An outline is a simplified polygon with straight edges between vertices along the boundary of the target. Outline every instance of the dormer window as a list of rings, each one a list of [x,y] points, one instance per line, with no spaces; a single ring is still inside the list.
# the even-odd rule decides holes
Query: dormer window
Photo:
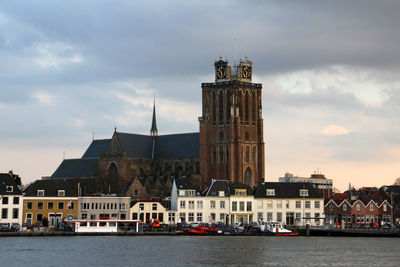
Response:
[[[9,192],[13,192],[13,186],[6,186],[6,192],[11,193]]]
[[[179,190],[179,196],[185,196],[185,191],[183,190]]]
[[[267,189],[266,191],[266,195],[269,196],[275,196],[275,189]]]
[[[305,197],[309,195],[308,192],[308,190],[306,189],[300,189],[300,195],[301,197]]]
[[[223,191],[219,191],[219,195],[220,197],[224,197],[225,196],[225,192]]]
[[[246,189],[235,189],[235,195],[246,195]]]
[[[44,196],[45,191],[43,190],[37,190],[37,196]]]
[[[58,197],[64,197],[65,195],[65,190],[58,190]]]

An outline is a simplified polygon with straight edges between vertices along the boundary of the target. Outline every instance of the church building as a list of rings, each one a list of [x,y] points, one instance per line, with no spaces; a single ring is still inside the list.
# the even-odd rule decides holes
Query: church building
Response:
[[[158,135],[155,104],[154,103],[150,134],[146,135],[118,132],[116,128],[113,135],[110,139],[94,139],[80,159],[65,159],[52,175],[50,179],[69,178],[97,178],[109,185],[109,192],[120,193],[136,198],[162,197],[169,193],[174,179],[185,177],[202,189],[206,188],[213,179],[228,180],[232,182],[238,182],[253,186],[264,181],[264,157],[263,124],[261,104],[261,84],[252,83],[252,62],[246,58],[232,69],[227,60],[221,59],[215,62],[215,83],[202,83],[202,115],[199,119],[200,133],[190,133],[163,135]]]

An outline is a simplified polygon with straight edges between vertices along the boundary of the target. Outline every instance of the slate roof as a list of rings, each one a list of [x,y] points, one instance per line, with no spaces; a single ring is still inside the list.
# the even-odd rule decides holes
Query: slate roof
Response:
[[[231,195],[230,194],[229,180],[213,180],[209,187],[205,190],[205,195],[208,196],[219,196],[219,192],[222,191],[224,191],[224,195],[227,196]]]
[[[111,139],[100,139],[96,140],[93,140],[89,147],[88,147],[86,151],[83,155],[82,158],[98,158],[99,153],[103,153],[107,152],[107,149],[110,143]]]
[[[300,189],[308,189],[308,198],[323,198],[322,194],[320,194],[316,188],[314,188],[312,184],[307,183],[273,182],[268,182],[259,185],[256,189],[254,195],[255,198],[300,198]],[[267,196],[266,191],[268,189],[275,189],[275,196]]]
[[[56,170],[52,175],[51,178],[82,178],[93,177],[94,172],[98,169],[98,159],[94,158],[85,158],[83,159],[65,159]]]
[[[172,159],[194,159],[199,158],[199,133],[185,133],[181,134],[162,135],[156,137],[155,159],[165,160]]]
[[[24,192],[26,197],[38,196],[37,195],[37,190],[44,190],[44,197],[58,197],[58,190],[65,190],[65,197],[77,197],[78,195],[78,190],[75,190],[74,183],[75,181],[71,180],[55,179],[49,179],[47,180],[37,180],[32,184],[26,188]]]
[[[176,178],[175,180],[176,186],[178,190],[181,189],[195,189],[193,190],[197,189],[193,185],[188,179],[182,178]]]
[[[14,180],[11,174],[7,173],[0,173],[0,195],[22,195],[22,193],[18,187],[17,183]],[[12,186],[13,188],[12,192],[7,192],[7,186]]]
[[[145,158],[150,159],[152,158],[153,138],[152,136],[136,134],[124,133],[117,132],[117,135],[121,145],[124,150],[127,154],[127,157],[136,158]]]
[[[246,185],[242,183],[237,182],[235,183],[231,183],[230,185],[230,189],[231,195],[234,195],[235,193],[235,189],[246,189],[246,195],[252,195],[253,193],[253,189],[248,185]]]

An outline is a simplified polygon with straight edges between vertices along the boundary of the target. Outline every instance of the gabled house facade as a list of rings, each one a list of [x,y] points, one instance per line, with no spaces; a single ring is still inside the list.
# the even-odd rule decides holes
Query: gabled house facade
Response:
[[[17,182],[19,181],[15,181],[12,173],[0,173],[0,212],[1,210],[0,219],[0,224],[7,224],[10,228],[13,223],[17,223],[22,226],[22,207],[23,199],[22,193],[19,188]]]

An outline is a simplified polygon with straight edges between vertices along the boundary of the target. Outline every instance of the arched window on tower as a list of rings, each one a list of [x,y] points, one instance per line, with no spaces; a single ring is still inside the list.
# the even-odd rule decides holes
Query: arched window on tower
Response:
[[[223,146],[219,146],[219,162],[222,163],[224,162],[224,153]]]
[[[249,124],[249,92],[246,92],[245,97],[245,118],[246,124]]]
[[[254,184],[253,174],[251,168],[249,167],[245,170],[244,177],[244,184],[251,186],[255,185]]]
[[[250,147],[248,146],[246,146],[245,161],[247,163],[251,162],[250,161],[249,156],[250,158]]]
[[[252,151],[252,159],[253,163],[256,163],[257,158],[256,157],[256,146],[253,146]]]
[[[216,101],[215,92],[212,92],[212,124],[215,124],[216,122]]]
[[[229,90],[227,91],[226,104],[226,110],[227,124],[231,123],[230,122],[231,116],[231,108],[232,100],[231,91]]]
[[[242,108],[242,102],[243,104],[242,97],[242,93],[240,90],[238,93],[237,99],[239,110],[239,116],[242,124],[243,119]]]
[[[223,124],[223,116],[224,118],[223,114],[224,110],[223,103],[223,93],[224,92],[220,91],[218,96],[219,100],[219,124]]]
[[[256,110],[257,106],[256,97],[256,93],[254,90],[252,97],[252,121],[253,125],[256,124]]]

